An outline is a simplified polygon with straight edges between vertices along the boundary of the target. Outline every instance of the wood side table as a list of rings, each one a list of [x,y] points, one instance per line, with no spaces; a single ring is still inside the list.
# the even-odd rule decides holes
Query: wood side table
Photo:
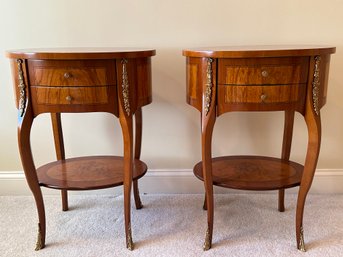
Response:
[[[62,191],[62,203],[64,212],[68,209],[67,190],[86,190],[106,188],[124,184],[124,204],[126,243],[127,248],[133,250],[131,231],[130,204],[131,186],[133,182],[135,203],[138,210],[142,207],[139,195],[137,180],[147,172],[147,165],[140,160],[142,127],[142,114],[141,107],[152,102],[151,77],[151,56],[155,56],[155,50],[147,49],[101,48],[72,48],[70,49],[31,49],[12,51],[7,51],[7,56],[10,60],[13,74],[14,88],[18,113],[18,140],[21,159],[27,182],[34,196],[37,208],[39,220],[36,250],[44,248],[46,231],[45,213],[41,186],[57,189]],[[81,113],[84,112],[108,112],[119,118],[122,130],[124,143],[124,156],[94,156],[74,158],[66,158],[65,155],[61,121],[61,113]],[[50,113],[51,116],[57,161],[36,168],[33,160],[30,143],[30,132],[34,118],[42,113]],[[135,116],[135,139],[133,135],[133,116]]]
[[[296,238],[298,250],[305,251],[305,246],[303,234],[303,215],[305,200],[311,185],[316,167],[320,148],[321,133],[320,110],[326,102],[330,57],[335,51],[335,47],[301,46],[239,46],[237,47],[213,47],[184,50],[182,55],[186,56],[187,92],[187,102],[201,112],[201,119],[202,161],[195,165],[194,170],[195,175],[204,182],[206,194],[204,206],[207,210],[208,222],[204,246],[204,250],[210,249],[212,242],[214,209],[213,204],[213,185],[236,189],[253,190],[279,190],[279,211],[284,211],[284,189],[300,185],[298,196],[296,212]],[[281,159],[261,156],[229,156],[213,158],[211,152],[212,133],[216,118],[224,113],[234,111],[285,111],[285,120]],[[295,110],[303,115],[308,129],[308,144],[306,157],[304,165],[289,161]]]

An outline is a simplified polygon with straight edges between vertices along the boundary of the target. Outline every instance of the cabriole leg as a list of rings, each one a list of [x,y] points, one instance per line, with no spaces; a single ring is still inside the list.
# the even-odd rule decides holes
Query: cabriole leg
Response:
[[[142,112],[141,108],[138,108],[135,113],[135,159],[140,159],[141,150],[142,132]],[[134,197],[136,209],[141,209],[143,206],[140,198],[138,184],[138,180],[134,180],[133,183],[133,187]]]

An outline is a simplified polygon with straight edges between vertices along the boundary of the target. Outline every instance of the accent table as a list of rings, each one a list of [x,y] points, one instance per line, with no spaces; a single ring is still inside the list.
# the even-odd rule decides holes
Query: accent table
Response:
[[[124,184],[124,205],[126,244],[128,249],[133,250],[130,209],[131,187],[133,182],[135,203],[137,209],[142,208],[138,190],[138,181],[147,171],[147,165],[140,160],[142,128],[142,107],[152,102],[151,73],[151,56],[155,56],[155,50],[148,49],[104,48],[59,48],[55,49],[32,49],[8,51],[7,56],[10,60],[13,74],[14,88],[18,113],[18,140],[21,159],[27,182],[34,196],[39,217],[37,245],[36,250],[44,248],[45,244],[46,229],[45,212],[41,186],[57,189],[62,191],[62,204],[64,212],[68,209],[67,190],[88,190],[112,187]],[[61,113],[81,113],[84,112],[108,112],[119,118],[123,134],[124,148],[124,156],[95,156],[72,158],[66,158],[65,154],[61,120]],[[30,136],[31,128],[34,118],[42,113],[50,113],[51,117],[57,161],[36,168],[33,160],[30,143]],[[133,116],[135,116],[135,138],[133,134]]]
[[[187,92],[187,102],[201,112],[201,119],[202,161],[195,165],[194,173],[199,179],[203,180],[206,192],[204,206],[207,211],[207,220],[208,224],[205,239],[204,250],[210,249],[212,242],[214,209],[213,202],[213,185],[230,188],[249,190],[279,190],[279,211],[284,212],[284,189],[300,185],[298,196],[296,212],[296,238],[298,250],[305,251],[305,246],[303,234],[303,216],[305,200],[311,185],[316,167],[320,148],[321,133],[320,110],[326,102],[330,57],[335,51],[335,47],[307,46],[234,46],[232,47],[213,47],[182,50],[186,60]],[[285,115],[284,131],[281,158],[275,158],[260,156],[229,156],[212,158],[211,149],[213,128],[217,117],[224,113],[234,111],[284,111]],[[304,165],[289,161],[290,154],[295,110],[303,115],[308,129],[308,144],[306,157]]]

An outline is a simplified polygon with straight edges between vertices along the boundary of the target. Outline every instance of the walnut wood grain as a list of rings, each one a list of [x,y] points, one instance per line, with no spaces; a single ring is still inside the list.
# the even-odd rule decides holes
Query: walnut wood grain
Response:
[[[293,84],[306,83],[307,79],[308,61],[308,57],[284,57],[280,58],[253,58],[231,59],[219,59],[218,64],[218,84],[251,85],[258,85]]]
[[[299,101],[301,95],[302,94],[298,92],[301,90],[305,91],[306,85],[293,85],[285,86],[281,85],[265,86],[235,86],[219,85],[219,92],[224,91],[224,104],[231,103],[264,103],[268,104],[273,103],[291,103]]]
[[[321,137],[321,121],[320,114],[321,113],[317,114],[314,109],[313,96],[313,87],[309,86],[307,91],[306,100],[306,111],[304,117],[308,130],[308,141],[307,152],[306,154],[303,175],[300,186],[298,195],[296,211],[296,236],[297,246],[300,251],[305,251],[305,248],[303,232],[303,220],[304,208],[307,195],[312,183],[318,159],[320,149]],[[314,74],[315,64],[315,57],[311,57],[310,68],[310,74]],[[313,86],[314,76],[309,75],[309,84]],[[325,86],[323,84],[321,88]]]
[[[260,57],[264,58],[269,57],[295,57],[304,56],[327,55],[334,54],[337,48],[330,46],[306,45],[259,45],[253,46],[247,45],[245,46],[228,46],[206,47],[202,47],[187,49],[183,49],[183,55],[188,57],[213,58],[251,58]]]
[[[139,108],[136,110],[135,117],[135,134],[134,153],[134,158],[139,161],[141,153],[142,137],[142,110],[143,109]],[[141,209],[143,206],[139,195],[138,180],[133,179],[133,187],[134,197],[136,209]]]
[[[48,86],[53,87],[74,86],[99,86],[116,85],[117,81],[115,72],[112,71],[116,69],[114,60],[30,60],[28,61],[30,68],[30,85],[35,86]]]
[[[295,112],[293,111],[285,111],[284,125],[284,129],[282,146],[281,159],[284,160],[289,161],[290,157],[292,141],[294,118]],[[284,212],[285,208],[284,202],[285,194],[285,189],[281,189],[279,190],[278,203],[278,209],[280,212]]]
[[[42,113],[51,112],[70,112],[74,113],[79,112],[95,111],[100,112],[110,112],[117,116],[118,116],[117,94],[117,87],[113,86],[105,87],[39,87],[31,86],[31,91],[33,96],[32,103],[35,116],[36,116]]]
[[[276,158],[256,156],[228,156],[226,157],[218,157],[212,159],[212,172],[213,184],[223,187],[246,190],[274,190],[276,189],[293,187],[299,185],[302,177],[303,170],[303,166],[297,163]],[[203,175],[202,162],[200,162],[194,166],[194,173],[199,179],[203,180]]]
[[[21,160],[27,183],[34,197],[37,210],[38,214],[38,234],[37,239],[36,246],[35,250],[39,250],[45,247],[46,224],[45,215],[45,210],[42,192],[39,184],[35,166],[32,154],[30,139],[32,124],[34,118],[32,108],[30,102],[30,92],[26,87],[27,105],[23,116],[18,115],[18,146]],[[27,63],[25,59],[22,66],[23,67],[24,81],[25,85],[27,85],[28,81]],[[17,77],[14,80],[17,86]],[[16,76],[19,72],[14,72]]]
[[[51,117],[53,133],[54,139],[55,149],[57,160],[65,160],[65,155],[64,142],[63,135],[61,118],[61,114],[59,113],[51,113]],[[68,208],[68,195],[67,190],[61,190],[62,204],[62,210],[67,212]]]
[[[130,203],[132,182],[134,185],[134,195],[137,209],[141,208],[137,180],[144,175],[147,169],[146,165],[139,160],[140,155],[142,120],[141,107],[152,102],[151,56],[155,55],[155,50],[147,49],[101,48],[77,48],[59,49],[35,49],[12,51],[6,52],[11,64],[16,105],[19,110],[19,127],[18,132],[19,148],[27,182],[35,198],[38,212],[39,224],[39,231],[36,250],[45,247],[46,224],[43,198],[40,186],[44,186],[57,189],[62,189],[62,202],[63,210],[68,210],[67,190],[89,190],[124,185],[124,207],[126,242],[127,248],[133,250],[133,244],[131,232],[131,213]],[[124,141],[124,157],[82,157],[65,160],[64,146],[60,114],[65,112],[73,113],[84,112],[109,112],[119,118],[122,129]],[[58,161],[46,164],[36,170],[33,160],[30,145],[30,131],[34,117],[42,113],[51,113],[56,153]],[[133,153],[133,116],[136,112],[136,154]],[[125,79],[124,76],[123,63],[125,63]]]
[[[26,49],[10,50],[6,52],[6,57],[13,59],[21,58],[25,59],[48,60],[72,60],[95,59],[109,59],[132,58],[144,58],[153,56],[157,53],[154,49],[140,48],[131,48],[109,47],[72,47],[70,48],[40,48]]]
[[[206,193],[204,207],[207,211],[207,223],[208,227],[205,239],[205,250],[209,249],[212,243],[213,221],[213,184],[225,187],[250,190],[266,190],[279,189],[279,211],[284,211],[284,188],[300,185],[296,213],[296,237],[298,249],[304,251],[305,247],[303,232],[303,214],[306,197],[312,182],[319,154],[321,126],[320,121],[320,109],[326,104],[330,55],[336,51],[335,47],[311,46],[242,46],[232,47],[208,47],[183,50],[183,54],[186,58],[186,86],[187,102],[201,112],[202,142],[202,161],[195,166],[194,171],[198,178],[203,179]],[[281,159],[266,157],[237,156],[212,158],[211,153],[211,143],[212,133],[216,117],[224,113],[234,111],[285,111],[285,117],[284,134]],[[294,117],[295,110],[304,116],[308,129],[309,138],[305,166],[289,161],[291,146]],[[208,73],[206,69],[206,63],[210,58],[216,67],[213,73],[213,84],[209,91],[207,85]],[[204,107],[207,92],[216,92],[216,96],[211,98],[210,110]]]
[[[124,162],[123,157],[111,156],[93,156],[89,157],[81,157],[52,162],[42,166],[37,169],[39,184],[46,187],[58,189],[77,190],[90,190],[99,189],[123,185],[124,170]],[[147,169],[146,164],[139,160],[135,159],[133,167],[133,179],[136,180],[142,177],[146,173]]]

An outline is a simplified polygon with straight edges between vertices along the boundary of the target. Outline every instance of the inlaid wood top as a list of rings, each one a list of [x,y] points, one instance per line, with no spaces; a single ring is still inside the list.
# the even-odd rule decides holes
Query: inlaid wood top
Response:
[[[6,56],[10,58],[37,59],[64,59],[62,60],[71,59],[98,59],[133,58],[140,58],[153,56],[157,53],[154,49],[136,48],[102,47],[100,48],[92,47],[84,47],[80,48],[52,48],[32,49],[28,49],[10,50],[6,52]]]
[[[331,54],[335,53],[336,49],[335,47],[326,46],[304,45],[263,45],[259,46],[231,46],[203,47],[183,50],[183,55],[189,57],[201,57],[224,58],[238,58],[261,57],[269,57],[300,56],[309,56],[327,54]]]

